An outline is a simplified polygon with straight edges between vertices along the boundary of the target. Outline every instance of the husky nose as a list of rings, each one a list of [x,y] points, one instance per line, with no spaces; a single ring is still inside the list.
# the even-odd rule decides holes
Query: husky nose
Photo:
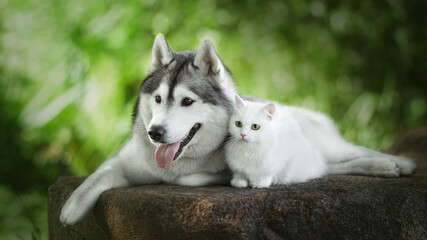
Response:
[[[150,130],[149,129],[148,134],[153,141],[161,141],[163,137],[166,132],[165,128],[161,126],[152,126]]]

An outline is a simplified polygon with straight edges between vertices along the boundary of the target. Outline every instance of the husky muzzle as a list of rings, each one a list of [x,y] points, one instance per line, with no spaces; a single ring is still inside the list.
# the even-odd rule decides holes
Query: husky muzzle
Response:
[[[148,133],[149,137],[155,142],[163,143],[157,147],[155,154],[155,158],[157,163],[160,168],[167,169],[170,167],[171,163],[179,157],[182,152],[184,147],[190,142],[197,132],[201,127],[201,123],[196,123],[190,130],[186,136],[178,141],[177,142],[165,144],[164,140],[164,136],[166,132],[165,128],[160,126],[155,126],[151,127]]]

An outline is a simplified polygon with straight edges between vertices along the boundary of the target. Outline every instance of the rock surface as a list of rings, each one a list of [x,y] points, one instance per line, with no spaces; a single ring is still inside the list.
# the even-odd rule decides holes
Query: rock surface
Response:
[[[113,189],[102,193],[93,211],[81,222],[71,227],[64,227],[59,220],[60,209],[74,189],[82,183],[84,179],[72,177],[62,177],[49,188],[49,239],[283,239],[427,239],[427,172],[425,168],[427,152],[427,129],[423,129],[398,139],[386,152],[412,157],[420,167],[418,173],[411,177],[391,178],[381,178],[357,176],[330,176],[305,183],[273,187],[266,189],[238,189],[227,186],[187,187],[167,185],[152,185]]]

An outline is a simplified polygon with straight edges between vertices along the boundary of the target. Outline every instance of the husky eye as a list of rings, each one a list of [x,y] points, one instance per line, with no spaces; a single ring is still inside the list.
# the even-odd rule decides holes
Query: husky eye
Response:
[[[191,99],[186,97],[186,98],[183,99],[181,105],[182,106],[189,106],[193,104],[194,102],[195,101]]]
[[[161,98],[158,94],[156,97],[155,95],[155,100],[157,103],[161,103]]]
[[[260,129],[260,125],[257,124],[253,124],[251,127],[251,129],[256,131]]]
[[[242,122],[240,121],[236,121],[235,124],[237,127],[241,128],[242,126]]]

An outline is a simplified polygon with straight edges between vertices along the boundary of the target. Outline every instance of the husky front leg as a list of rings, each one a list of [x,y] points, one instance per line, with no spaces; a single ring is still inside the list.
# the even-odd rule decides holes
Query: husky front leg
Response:
[[[129,182],[123,177],[119,164],[110,164],[118,162],[113,158],[106,162],[98,168],[98,170],[88,177],[72,194],[63,206],[60,217],[60,221],[64,224],[69,225],[73,225],[84,217],[95,204],[101,193],[109,189],[121,187],[129,186]]]

